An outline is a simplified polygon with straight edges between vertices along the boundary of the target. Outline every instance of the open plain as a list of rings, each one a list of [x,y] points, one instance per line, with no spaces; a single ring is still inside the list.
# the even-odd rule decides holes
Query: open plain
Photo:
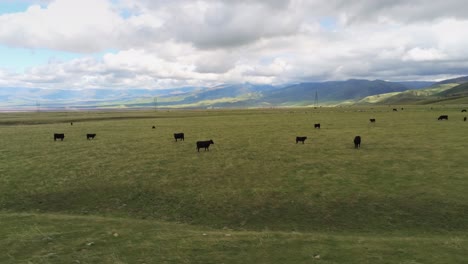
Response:
[[[424,106],[396,106],[269,109],[236,110],[65,112],[0,113],[0,263],[414,263],[467,263],[468,255],[468,122],[463,122],[462,106]],[[214,143],[209,150],[197,152],[195,141],[212,139]],[[354,149],[353,138],[358,135],[362,138],[360,149]],[[53,133],[65,133],[64,141],[54,141]],[[173,133],[185,133],[185,140],[176,142]],[[296,144],[296,136],[307,136],[305,143]],[[95,139],[87,140],[86,133],[96,133]],[[436,120],[441,115],[448,115],[448,120]],[[320,129],[313,129],[320,122]]]

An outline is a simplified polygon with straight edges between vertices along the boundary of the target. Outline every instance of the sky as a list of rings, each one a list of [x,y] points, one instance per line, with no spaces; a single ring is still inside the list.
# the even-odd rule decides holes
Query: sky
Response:
[[[468,75],[468,0],[326,0],[80,0],[0,0],[0,87],[23,87],[73,89],[100,88],[145,88],[156,89],[189,86],[211,86],[224,83],[245,83],[278,85],[301,82],[358,79],[379,79],[393,81],[422,80],[433,81]]]

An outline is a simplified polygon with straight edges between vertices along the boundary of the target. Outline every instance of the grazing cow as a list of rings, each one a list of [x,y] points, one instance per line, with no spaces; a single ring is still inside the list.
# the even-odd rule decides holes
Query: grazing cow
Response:
[[[64,139],[64,134],[62,133],[54,133],[54,141],[58,140],[56,139],[61,139],[62,142]]]
[[[466,111],[468,110],[465,109],[461,110],[461,112],[468,112]]]
[[[394,112],[399,111],[395,108],[393,108],[393,110]]]
[[[438,120],[448,120],[448,115],[442,115],[438,117]]]
[[[213,140],[208,140],[210,141],[197,141],[196,144],[198,153],[200,148],[204,148],[206,152],[208,150],[209,152],[209,146],[212,144],[214,144]]]
[[[184,141],[184,133],[174,133],[174,137],[176,142],[179,140],[177,139],[182,139],[180,140]]]
[[[96,135],[97,134],[88,134],[86,135],[87,139],[87,140],[94,139]]]
[[[467,117],[464,117],[464,121],[468,120],[467,119]]]
[[[316,123],[318,124],[314,124],[314,128],[316,128],[320,129],[320,123]]]
[[[73,126],[73,122],[71,122],[70,125]]]
[[[361,141],[361,137],[360,136],[356,136],[354,139],[354,144],[356,149],[360,148]]]
[[[155,129],[157,127],[153,126],[152,125],[152,129]]]
[[[304,141],[308,138],[306,137],[296,137],[296,145],[298,142],[302,142],[304,145]]]
[[[369,119],[371,123],[377,122],[376,121],[376,119],[374,118],[370,118],[372,119]]]

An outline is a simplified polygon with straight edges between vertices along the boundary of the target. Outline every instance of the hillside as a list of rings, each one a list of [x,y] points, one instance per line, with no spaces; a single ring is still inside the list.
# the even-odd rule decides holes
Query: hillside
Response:
[[[447,104],[459,104],[457,103],[468,101],[462,98],[468,96],[468,77],[461,77],[454,79],[446,80],[436,83],[425,89],[402,91],[404,92],[382,94],[375,96],[366,97],[358,101],[357,104],[401,104],[399,105],[408,104],[432,104],[440,102]],[[462,100],[453,101],[456,99],[460,99]]]
[[[355,100],[364,96],[397,91],[403,91],[408,89],[407,84],[389,82],[378,80],[373,81],[363,80],[349,80],[347,81],[341,81],[309,83],[296,84],[282,87],[243,85],[235,85],[216,87],[209,89],[203,90],[182,99],[160,104],[164,107],[196,107],[205,106],[220,107],[224,108],[229,107],[238,107],[281,106],[314,105],[316,93],[321,104],[327,104],[344,101]],[[409,83],[408,86],[421,86],[424,82]]]
[[[463,84],[468,82],[468,76],[464,76],[462,77],[454,78],[452,79],[448,79],[443,81],[437,82],[440,84],[448,84],[450,83]]]
[[[468,82],[454,87],[450,89],[448,89],[437,94],[437,96],[452,97],[459,97],[468,96]]]
[[[410,90],[402,92],[382,95],[376,100],[374,100],[373,103],[384,104],[413,104],[422,103],[432,98],[437,94],[448,89],[454,88],[458,84],[451,83],[449,84],[442,84],[431,86],[430,88],[418,90]],[[365,98],[361,100],[360,99],[359,103],[364,102],[369,102],[373,100]]]
[[[379,80],[363,80],[353,79],[345,81],[309,82],[296,84],[270,85],[257,85],[248,83],[240,84],[224,84],[211,87],[184,87],[169,89],[140,89],[136,88],[120,89],[82,89],[78,90],[4,87],[0,89],[0,110],[27,110],[32,111],[39,110],[71,110],[145,108],[175,109],[180,108],[190,109],[213,108],[236,108],[310,106],[315,104],[324,105],[348,105],[356,103],[361,104],[410,104],[432,102],[437,98],[444,99],[445,94],[435,95],[454,87],[468,80],[468,76],[436,83],[415,81],[399,82],[394,82]],[[429,84],[429,88],[421,89]]]
[[[408,88],[402,84],[382,81],[380,80],[371,81],[365,80],[347,80],[349,81],[337,82],[338,81],[319,83],[303,83],[291,86],[278,90],[265,93],[261,100],[271,104],[283,104],[295,102],[302,102],[306,101],[311,104],[314,103],[316,92],[320,103],[359,99],[366,96],[385,93],[401,91],[407,90]]]

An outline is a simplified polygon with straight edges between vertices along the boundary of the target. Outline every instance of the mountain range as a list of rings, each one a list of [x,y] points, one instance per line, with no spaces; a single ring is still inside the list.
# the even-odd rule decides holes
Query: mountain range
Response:
[[[156,108],[160,109],[179,108],[235,108],[258,107],[282,107],[327,105],[406,104],[425,104],[442,102],[447,103],[468,103],[468,76],[436,82],[423,82],[419,81],[401,82],[394,82],[379,80],[370,80],[352,79],[344,81],[308,82],[278,86],[268,85],[257,85],[248,83],[240,84],[224,84],[211,87],[185,87],[170,89],[109,89],[111,88],[73,90],[12,87],[0,87],[0,110],[26,110],[53,109],[60,110],[142,108]]]

